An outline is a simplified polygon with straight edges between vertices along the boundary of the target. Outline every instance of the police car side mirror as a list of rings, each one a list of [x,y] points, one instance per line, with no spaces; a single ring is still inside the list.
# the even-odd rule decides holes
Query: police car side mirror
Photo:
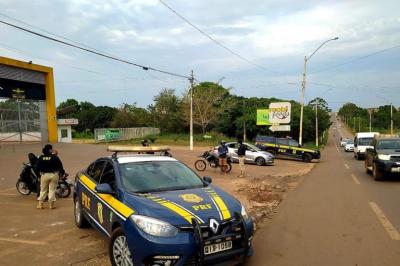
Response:
[[[95,190],[97,193],[102,194],[110,194],[110,195],[114,194],[114,192],[110,185],[107,183],[104,183],[96,185]]]
[[[209,176],[205,176],[203,177],[203,181],[205,181],[207,183],[211,184],[212,182],[212,178]]]

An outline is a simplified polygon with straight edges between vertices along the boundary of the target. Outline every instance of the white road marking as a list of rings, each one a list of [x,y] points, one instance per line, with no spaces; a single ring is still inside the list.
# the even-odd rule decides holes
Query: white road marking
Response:
[[[47,243],[40,241],[35,241],[19,239],[8,238],[4,238],[0,237],[0,241],[10,242],[17,243],[25,244],[38,245],[44,245]]]
[[[335,141],[334,141],[337,152],[340,153],[340,152],[337,145]]]
[[[349,165],[345,163],[344,165],[346,169],[350,169]]]
[[[382,224],[384,228],[388,233],[391,239],[396,240],[400,240],[400,234],[393,225],[387,218],[384,214],[383,212],[376,203],[371,201],[369,204],[375,213]]]
[[[353,174],[351,174],[351,176],[353,180],[356,184],[360,185],[360,181],[358,180],[357,176],[356,176]]]

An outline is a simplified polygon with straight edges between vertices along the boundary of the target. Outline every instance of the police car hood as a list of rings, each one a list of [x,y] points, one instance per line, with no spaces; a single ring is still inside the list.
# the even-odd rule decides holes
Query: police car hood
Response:
[[[174,225],[181,225],[190,224],[193,218],[202,223],[207,223],[210,218],[214,218],[221,221],[233,218],[236,212],[241,213],[241,205],[239,201],[227,193],[213,186],[208,187],[192,189],[168,191],[148,194],[137,194],[131,193],[126,196],[126,203],[130,205],[135,211],[135,213],[169,222]]]

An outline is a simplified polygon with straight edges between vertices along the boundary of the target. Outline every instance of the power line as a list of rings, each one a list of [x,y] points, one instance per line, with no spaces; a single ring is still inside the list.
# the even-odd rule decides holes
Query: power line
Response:
[[[10,16],[0,12],[0,16],[13,20],[17,22],[28,26],[41,31],[65,40],[67,40],[74,43],[96,51],[101,52],[106,54],[106,52],[102,51],[87,45],[76,41],[61,35],[51,32],[39,27],[21,20]]]
[[[341,63],[336,65],[326,67],[314,72],[311,72],[310,75],[313,74],[319,73],[324,71],[340,67],[346,65],[350,64],[357,61],[362,60],[369,57],[385,52],[389,50],[395,49],[400,47],[400,45],[395,45],[397,46],[390,47],[364,55],[353,59],[346,62]]]
[[[168,71],[155,68],[148,66],[140,65],[140,64],[125,60],[126,59],[122,59],[109,55],[108,55],[102,52],[94,51],[94,50],[77,45],[64,41],[45,35],[10,23],[0,20],[0,24],[1,23],[14,28],[18,29],[33,35],[55,42],[59,43],[81,50],[100,56],[113,60],[128,64],[137,67],[141,68],[146,71],[149,70],[169,75],[183,78],[188,79],[191,77],[187,76],[175,73]]]
[[[163,0],[159,0],[160,3],[180,18],[203,35],[219,46],[235,56],[240,59],[252,65],[272,73],[282,75],[286,75],[286,74],[271,70],[248,59],[244,57],[230,48],[220,42],[194,24],[188,19],[179,13],[171,7],[164,2]]]
[[[11,51],[24,55],[41,60],[47,61],[51,62],[51,60],[38,56],[33,54],[14,47],[7,45],[3,43],[0,43],[0,46],[7,50]],[[82,71],[88,72],[93,74],[102,75],[106,75],[106,73],[103,73],[96,71],[84,68],[71,65],[54,61],[54,63],[64,65],[68,67]]]

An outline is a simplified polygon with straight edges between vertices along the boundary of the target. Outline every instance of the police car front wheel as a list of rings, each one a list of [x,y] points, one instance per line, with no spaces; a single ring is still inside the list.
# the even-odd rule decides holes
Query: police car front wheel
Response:
[[[116,229],[115,229],[111,237],[110,243],[109,246],[109,254],[112,266],[123,266],[127,265],[131,266],[135,265],[133,263],[131,254],[128,245],[127,239],[122,228],[120,227]]]

